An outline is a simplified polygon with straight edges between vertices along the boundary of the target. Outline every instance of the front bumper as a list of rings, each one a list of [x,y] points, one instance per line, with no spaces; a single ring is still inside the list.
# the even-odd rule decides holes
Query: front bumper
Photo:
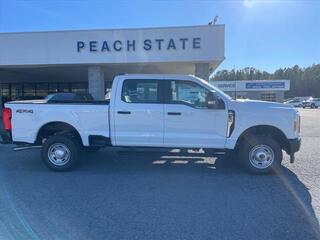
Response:
[[[298,139],[291,139],[287,140],[289,141],[289,146],[288,146],[289,148],[287,153],[290,155],[290,154],[294,154],[294,153],[299,151],[301,146],[301,138],[296,138]]]
[[[289,139],[289,144],[288,149],[286,149],[287,154],[290,155],[290,163],[294,163],[295,158],[294,154],[300,150],[301,144],[301,138],[296,138],[298,139]]]

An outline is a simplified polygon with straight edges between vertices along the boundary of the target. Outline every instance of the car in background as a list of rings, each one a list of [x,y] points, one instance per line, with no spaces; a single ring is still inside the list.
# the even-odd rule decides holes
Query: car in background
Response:
[[[302,105],[304,100],[296,98],[289,100],[284,102],[284,104],[291,105],[289,106],[296,107],[300,107],[304,106]]]
[[[79,93],[57,93],[49,94],[45,99],[47,103],[65,102],[82,101],[80,102],[92,101],[94,100],[91,94],[87,93],[77,92]]]
[[[311,98],[307,100],[302,102],[302,107],[305,108],[318,108],[320,105],[320,98]]]

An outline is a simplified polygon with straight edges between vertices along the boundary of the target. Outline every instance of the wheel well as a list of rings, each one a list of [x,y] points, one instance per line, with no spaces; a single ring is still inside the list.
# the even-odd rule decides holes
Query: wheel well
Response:
[[[259,126],[254,126],[249,128],[243,132],[240,136],[237,141],[236,146],[237,148],[241,143],[241,142],[247,139],[248,139],[248,137],[255,135],[265,135],[270,136],[278,143],[280,147],[286,151],[289,149],[289,142],[287,138],[283,132],[279,129],[273,126],[265,125],[257,125]]]
[[[36,140],[35,144],[39,144],[40,145],[48,138],[53,135],[68,135],[71,137],[76,138],[82,145],[82,141],[79,132],[71,125],[67,123],[63,122],[51,122],[44,125],[39,129]]]

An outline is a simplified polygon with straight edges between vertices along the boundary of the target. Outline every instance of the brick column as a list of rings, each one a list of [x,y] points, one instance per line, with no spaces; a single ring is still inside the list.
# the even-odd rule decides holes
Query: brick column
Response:
[[[88,88],[89,92],[93,97],[96,100],[103,100],[105,95],[105,94],[104,73],[102,68],[99,66],[89,66],[88,69]]]

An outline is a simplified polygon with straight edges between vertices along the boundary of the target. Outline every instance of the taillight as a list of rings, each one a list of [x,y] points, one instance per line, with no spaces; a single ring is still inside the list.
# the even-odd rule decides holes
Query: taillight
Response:
[[[4,108],[3,111],[3,126],[6,131],[11,131],[12,127],[11,123],[12,113],[11,109],[9,108]]]

